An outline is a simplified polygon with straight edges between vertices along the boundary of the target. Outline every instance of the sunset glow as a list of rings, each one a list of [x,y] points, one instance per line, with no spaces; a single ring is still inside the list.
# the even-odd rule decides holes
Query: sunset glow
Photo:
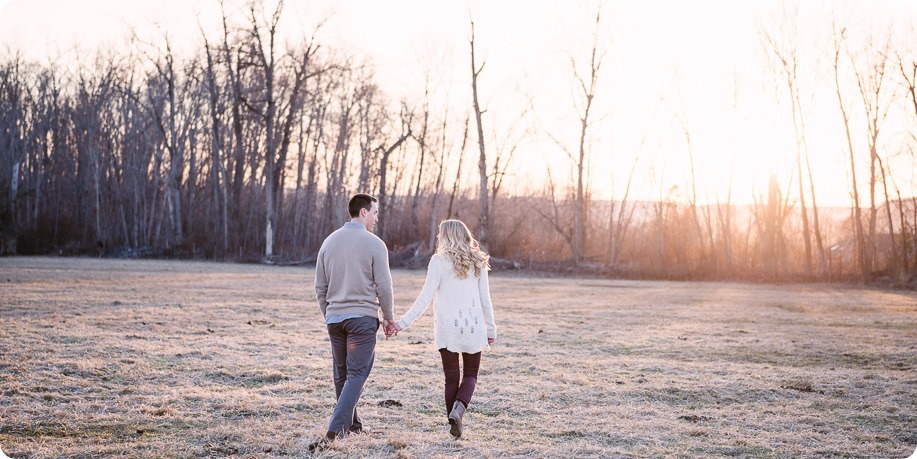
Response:
[[[602,2],[600,44],[607,51],[596,98],[591,136],[591,187],[598,198],[612,195],[611,176],[617,198],[636,155],[641,156],[633,196],[658,200],[660,188],[690,189],[688,149],[682,127],[687,124],[692,143],[698,200],[725,199],[731,182],[734,202],[751,202],[753,193],[764,193],[770,172],[776,173],[783,188],[793,179],[796,153],[790,110],[779,79],[767,67],[759,30],[774,29],[780,9],[778,2]],[[507,185],[518,193],[543,186],[546,164],[558,181],[570,175],[565,155],[547,134],[574,146],[579,125],[573,107],[571,57],[582,63],[588,54],[597,4],[544,2],[403,2],[309,3],[290,2],[287,35],[310,33],[312,24],[329,17],[319,37],[371,63],[390,100],[421,98],[425,70],[436,79],[442,102],[448,99],[457,120],[467,111],[467,45],[469,12],[475,19],[482,62],[487,62],[481,83],[494,131],[514,121],[531,103],[534,107],[525,121],[537,130],[522,141]],[[176,37],[175,41],[190,48],[199,41],[195,12],[206,18],[205,26],[212,28],[217,2],[124,2],[97,0],[84,2],[7,0],[0,11],[0,38],[5,46],[19,46],[34,56],[68,54],[76,41],[84,50],[98,44],[124,41],[129,24],[144,36],[155,37],[158,28]],[[917,13],[912,0],[844,6],[831,2],[806,2],[799,10],[800,87],[811,102],[806,105],[807,140],[817,188],[816,196],[821,204],[843,206],[850,204],[843,131],[829,67],[831,14],[855,18],[856,33],[876,32],[874,25],[894,22],[897,30],[905,30]],[[901,140],[914,121],[893,110],[887,123],[886,149],[904,149]],[[914,172],[895,167],[896,180],[904,190],[913,190]],[[866,142],[857,128],[857,142]]]

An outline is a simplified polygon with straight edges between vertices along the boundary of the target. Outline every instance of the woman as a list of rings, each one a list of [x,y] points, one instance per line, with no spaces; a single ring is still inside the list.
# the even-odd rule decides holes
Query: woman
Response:
[[[434,329],[434,339],[441,356],[445,380],[445,402],[451,435],[457,438],[462,436],[462,417],[469,404],[475,388],[482,350],[496,340],[496,329],[488,284],[489,256],[483,252],[465,224],[458,220],[446,220],[440,223],[436,252],[430,261],[425,283],[420,294],[411,308],[391,329],[394,334],[409,327],[427,308],[432,301],[436,301],[436,313]],[[463,368],[461,381],[459,375],[459,357],[461,353]]]

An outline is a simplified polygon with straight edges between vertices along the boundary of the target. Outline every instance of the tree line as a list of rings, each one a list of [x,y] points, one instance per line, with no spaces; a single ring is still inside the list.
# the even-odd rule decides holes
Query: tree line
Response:
[[[893,104],[909,108],[912,128],[917,120],[917,59],[895,49],[891,40],[854,43],[841,23],[833,23],[831,77],[840,114],[837,133],[846,136],[852,206],[841,214],[820,208],[814,197],[818,181],[809,164],[806,118],[810,95],[801,78],[796,18],[791,10],[774,28],[759,32],[775,87],[787,103],[796,136],[795,176],[789,185],[771,177],[769,188],[749,205],[735,205],[731,194],[713,203],[700,204],[696,188],[690,125],[682,122],[691,168],[686,194],[677,195],[663,187],[655,200],[637,200],[630,196],[641,159],[617,166],[630,172],[618,196],[606,201],[592,198],[589,169],[598,83],[608,70],[607,49],[599,38],[603,15],[596,13],[593,45],[570,61],[579,137],[573,146],[545,132],[569,158],[569,170],[548,171],[547,186],[526,195],[508,193],[501,188],[522,141],[532,133],[523,120],[499,132],[487,122],[486,89],[478,77],[487,69],[476,50],[473,20],[468,26],[468,106],[456,108],[439,102],[429,74],[421,98],[391,101],[368,65],[320,41],[320,26],[291,42],[280,33],[285,4],[251,1],[241,10],[221,9],[219,34],[201,28],[199,45],[191,55],[176,52],[167,33],[150,42],[136,37],[125,51],[103,50],[69,61],[36,62],[11,49],[0,56],[0,235],[3,254],[95,254],[115,256],[155,256],[299,263],[312,261],[323,239],[347,218],[344,204],[355,190],[379,196],[382,216],[377,232],[394,252],[393,262],[416,267],[433,251],[436,226],[443,218],[461,218],[470,224],[500,266],[592,271],[623,275],[676,278],[817,279],[866,279],[883,276],[905,281],[917,272],[917,212],[913,185],[893,181],[891,155],[908,155],[914,168],[913,132],[903,152],[883,150],[883,122]],[[569,185],[554,181],[555,174],[569,174]],[[865,130],[866,145],[858,144],[856,130]]]

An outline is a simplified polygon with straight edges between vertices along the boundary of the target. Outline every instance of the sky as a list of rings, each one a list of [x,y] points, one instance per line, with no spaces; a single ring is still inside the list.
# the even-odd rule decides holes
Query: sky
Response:
[[[570,177],[570,162],[552,136],[569,148],[576,148],[578,125],[571,59],[583,65],[590,51],[598,8],[602,15],[599,43],[606,52],[596,98],[591,132],[590,181],[594,197],[620,197],[633,162],[638,164],[632,197],[655,200],[666,195],[685,200],[691,186],[689,152],[693,155],[698,201],[724,200],[731,188],[733,202],[750,202],[755,195],[765,194],[769,174],[777,174],[782,187],[794,189],[795,142],[788,106],[775,91],[774,77],[765,66],[759,31],[773,28],[779,1],[706,0],[586,1],[519,0],[515,1],[343,0],[287,1],[286,33],[310,33],[321,18],[327,18],[318,35],[322,42],[373,64],[381,86],[393,101],[421,96],[425,72],[461,113],[470,107],[468,47],[469,15],[475,20],[477,56],[485,65],[479,88],[487,113],[485,131],[503,131],[524,112],[534,133],[522,140],[510,171],[509,192],[528,192],[543,186],[547,169],[561,183]],[[179,45],[192,49],[199,44],[197,14],[207,29],[217,18],[217,0],[0,0],[0,45],[19,46],[35,57],[66,53],[76,42],[82,47],[123,43],[130,26],[151,37],[166,29]],[[801,2],[799,48],[813,50],[803,59],[803,91],[813,97],[807,105],[808,141],[820,205],[850,205],[844,138],[830,77],[824,67],[825,39],[831,40],[828,17],[837,10],[863,31],[874,25],[913,23],[917,15],[917,0],[882,0],[844,3],[821,0]],[[896,171],[904,194],[914,194],[916,180],[912,160]],[[891,143],[916,123],[911,119],[890,119],[887,130],[890,148],[902,148]],[[690,133],[690,151],[683,129]]]

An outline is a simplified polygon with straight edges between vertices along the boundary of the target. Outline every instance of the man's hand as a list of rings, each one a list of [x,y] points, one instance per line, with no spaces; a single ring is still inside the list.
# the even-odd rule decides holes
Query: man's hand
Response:
[[[489,338],[487,339],[488,345],[495,343],[493,342],[495,342],[495,338]]]

